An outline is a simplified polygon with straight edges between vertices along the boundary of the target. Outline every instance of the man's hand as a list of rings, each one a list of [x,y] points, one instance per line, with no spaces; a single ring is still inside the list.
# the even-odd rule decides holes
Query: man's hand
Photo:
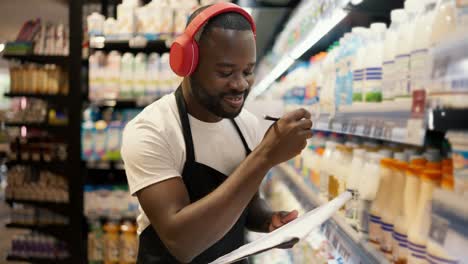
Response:
[[[296,156],[306,147],[307,139],[312,137],[311,126],[312,128],[311,114],[306,110],[301,108],[286,114],[277,121],[268,129],[262,141],[257,147],[263,152],[267,161],[273,166],[288,160]]]
[[[275,212],[272,216],[268,229],[269,233],[292,221],[298,217],[298,210],[294,210],[290,212],[281,211],[279,212]]]
[[[271,232],[292,221],[298,217],[298,210],[294,210],[290,212],[281,211],[279,212],[275,212],[272,216],[270,224],[268,228],[270,233]],[[276,248],[284,249],[288,249],[293,247],[293,246],[300,240],[296,238],[277,246]]]

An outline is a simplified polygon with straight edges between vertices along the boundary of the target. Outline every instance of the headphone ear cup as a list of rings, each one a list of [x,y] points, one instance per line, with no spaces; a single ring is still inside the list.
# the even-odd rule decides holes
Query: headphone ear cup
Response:
[[[199,48],[197,43],[194,39],[192,42],[192,49],[191,53],[192,55],[190,71],[189,71],[188,75],[190,75],[196,70],[199,60]]]
[[[171,46],[170,51],[170,65],[172,70],[178,75],[182,77],[188,76],[192,71],[193,66],[194,50],[198,48],[194,46],[194,41],[189,38],[186,34],[184,34],[176,38],[176,39]],[[198,59],[198,53],[197,56]]]

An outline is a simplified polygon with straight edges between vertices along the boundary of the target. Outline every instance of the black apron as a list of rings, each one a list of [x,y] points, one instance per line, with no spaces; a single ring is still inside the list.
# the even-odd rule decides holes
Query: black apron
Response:
[[[211,192],[224,182],[227,176],[220,172],[206,165],[196,162],[192,137],[186,105],[183,96],[181,86],[175,91],[176,100],[182,127],[186,150],[186,161],[183,168],[182,177],[187,189],[192,203],[197,201]],[[247,210],[244,210],[240,217],[228,233],[221,239],[205,251],[196,257],[191,263],[208,263],[244,245],[244,231],[247,214]],[[150,224],[139,236],[139,247],[137,264],[151,264],[160,263],[169,264],[178,262],[169,252],[153,228]],[[233,118],[231,120],[241,139],[247,155],[251,152],[239,128]],[[248,263],[247,259],[237,263]]]

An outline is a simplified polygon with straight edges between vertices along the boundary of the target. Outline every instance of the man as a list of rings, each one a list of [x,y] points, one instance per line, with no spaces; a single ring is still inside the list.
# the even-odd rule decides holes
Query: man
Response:
[[[258,195],[258,188],[265,175],[272,167],[297,155],[306,145],[306,139],[311,137],[311,125],[310,114],[302,109],[287,114],[273,124],[262,139],[258,127],[258,120],[242,107],[254,81],[253,71],[256,63],[255,28],[250,16],[235,5],[225,3],[201,8],[191,15],[186,33],[198,23],[193,39],[198,43],[198,57],[193,72],[189,73],[175,93],[165,96],[147,107],[125,127],[121,152],[124,161],[131,194],[137,196],[141,206],[138,221],[139,244],[138,263],[207,263],[241,246],[244,242],[244,228],[261,232],[270,232],[297,217],[297,210],[289,213],[271,211],[267,204]],[[177,55],[171,47],[171,60]],[[177,73],[178,68],[171,63]]]

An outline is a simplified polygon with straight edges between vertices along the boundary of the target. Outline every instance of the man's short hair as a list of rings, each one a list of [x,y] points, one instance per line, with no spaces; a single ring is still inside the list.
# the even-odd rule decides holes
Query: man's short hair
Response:
[[[202,37],[208,33],[214,28],[218,28],[236,30],[252,30],[251,24],[249,22],[244,16],[236,12],[225,12],[227,13],[222,13],[211,18],[200,28],[195,36],[195,40],[198,42]],[[194,11],[188,19],[187,25],[198,15],[207,8],[212,5],[207,5],[201,7]]]

